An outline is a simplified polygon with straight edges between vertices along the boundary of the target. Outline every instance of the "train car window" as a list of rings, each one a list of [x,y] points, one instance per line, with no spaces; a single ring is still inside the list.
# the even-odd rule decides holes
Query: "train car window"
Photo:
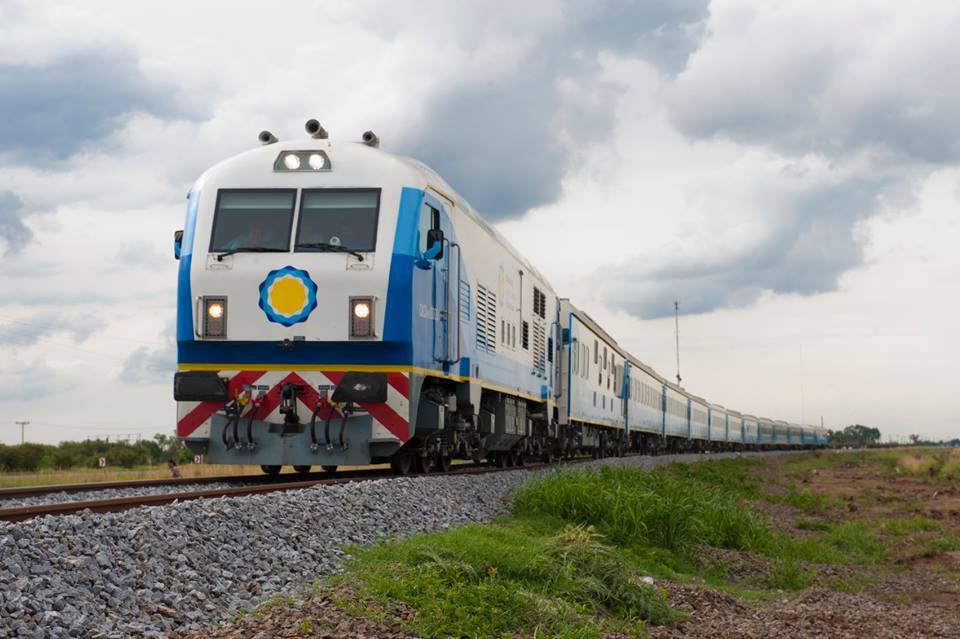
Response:
[[[356,251],[371,252],[375,250],[377,231],[380,193],[380,189],[305,189],[302,193],[295,251],[338,251],[337,246]]]
[[[296,189],[273,189],[269,190],[241,189],[220,189],[218,193],[211,237],[210,252],[217,252],[247,249],[254,249],[288,251],[296,194]]]

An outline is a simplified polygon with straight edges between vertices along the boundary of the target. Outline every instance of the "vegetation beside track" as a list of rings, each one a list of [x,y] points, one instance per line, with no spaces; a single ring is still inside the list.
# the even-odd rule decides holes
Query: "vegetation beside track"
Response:
[[[448,637],[597,637],[762,636],[763,622],[785,628],[798,623],[795,632],[871,636],[871,632],[908,633],[917,618],[933,618],[950,626],[960,606],[960,493],[947,472],[953,456],[942,451],[883,451],[863,453],[826,452],[768,460],[742,459],[668,465],[650,472],[629,468],[565,468],[531,481],[516,496],[512,514],[498,522],[382,543],[370,548],[354,548],[342,574],[318,583],[305,601],[316,597],[348,617],[397,633],[389,636]],[[293,609],[305,637],[324,624],[299,602]],[[935,473],[910,470],[906,454],[938,460]],[[823,614],[798,616],[791,602],[811,602]],[[723,601],[704,610],[697,607],[704,601]],[[266,618],[284,613],[275,607]],[[757,623],[749,633],[741,624]]]

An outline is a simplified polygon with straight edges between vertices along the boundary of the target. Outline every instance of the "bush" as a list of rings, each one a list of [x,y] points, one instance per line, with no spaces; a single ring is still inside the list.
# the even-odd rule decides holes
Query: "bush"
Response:
[[[13,471],[32,472],[38,470],[41,466],[48,447],[38,444],[28,444],[30,443],[16,446],[0,446],[0,469],[7,471]]]

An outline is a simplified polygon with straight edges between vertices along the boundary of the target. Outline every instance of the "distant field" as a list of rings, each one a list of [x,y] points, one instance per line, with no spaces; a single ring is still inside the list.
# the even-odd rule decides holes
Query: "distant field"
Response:
[[[80,469],[39,471],[35,473],[0,473],[0,488],[114,481],[125,481],[141,479],[155,479],[168,478],[172,475],[166,465],[137,467],[128,469],[111,468],[105,469]],[[186,464],[179,467],[183,477],[204,477],[226,475],[263,475],[260,466],[238,465]],[[292,467],[285,467],[282,472],[293,472]],[[320,470],[318,465],[314,470]]]

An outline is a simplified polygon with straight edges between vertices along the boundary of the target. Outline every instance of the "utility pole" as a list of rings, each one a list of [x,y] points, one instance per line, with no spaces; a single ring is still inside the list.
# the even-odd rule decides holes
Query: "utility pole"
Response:
[[[21,427],[21,445],[25,444],[25,426],[31,423],[28,421],[15,421],[15,423]]]
[[[675,320],[676,342],[676,364],[677,372],[676,376],[678,387],[681,383],[682,379],[680,375],[679,352],[679,319],[678,321],[679,313],[679,301],[674,301],[675,311]]]

